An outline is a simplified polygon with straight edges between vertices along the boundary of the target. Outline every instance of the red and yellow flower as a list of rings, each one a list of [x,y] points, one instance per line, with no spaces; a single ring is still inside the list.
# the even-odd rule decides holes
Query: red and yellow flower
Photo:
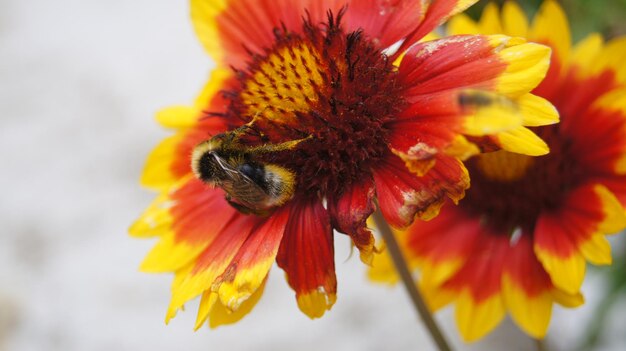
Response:
[[[558,114],[548,101],[529,93],[543,78],[549,66],[549,47],[502,35],[462,35],[426,42],[417,42],[446,19],[470,6],[475,0],[338,1],[326,0],[191,0],[192,18],[199,39],[218,66],[193,106],[175,106],[157,115],[158,122],[176,131],[150,154],[141,183],[161,193],[130,230],[137,237],[159,236],[159,240],[140,267],[147,272],[175,272],[167,321],[189,300],[201,295],[197,327],[208,321],[211,326],[234,322],[247,313],[260,298],[271,265],[275,260],[285,272],[301,310],[311,318],[322,316],[335,303],[337,286],[334,267],[333,230],[349,235],[366,264],[373,259],[374,239],[365,222],[377,205],[392,226],[407,226],[416,218],[433,218],[447,198],[455,202],[462,198],[470,180],[462,161],[486,145],[533,155],[546,154],[548,146],[525,127],[555,123]],[[272,179],[288,190],[259,205],[233,189],[238,185],[251,186],[257,196],[271,168]],[[207,182],[201,168],[209,165],[233,178],[222,184]],[[216,160],[201,158],[199,147]],[[229,144],[229,150],[216,150],[220,142]],[[489,144],[482,138],[493,135]],[[220,151],[235,154],[231,159]]]
[[[545,1],[531,26],[517,4],[507,2],[500,13],[494,4],[487,7],[478,23],[461,14],[449,22],[448,31],[454,34],[500,33],[526,37],[530,40],[551,46],[553,50],[551,66],[546,78],[533,92],[551,101],[561,114],[561,124],[532,129],[549,144],[550,155],[534,157],[503,151],[482,154],[467,162],[472,184],[460,206],[446,206],[433,221],[416,223],[405,232],[399,234],[412,264],[421,269],[421,286],[433,310],[454,302],[458,329],[465,340],[472,341],[481,338],[498,325],[507,313],[529,335],[540,339],[546,335],[554,302],[572,308],[584,303],[580,290],[587,262],[599,265],[611,264],[610,246],[605,236],[623,229],[626,225],[626,65],[626,36],[604,43],[600,35],[592,34],[571,48],[567,18],[555,1]],[[381,268],[373,273],[375,279],[390,278]]]

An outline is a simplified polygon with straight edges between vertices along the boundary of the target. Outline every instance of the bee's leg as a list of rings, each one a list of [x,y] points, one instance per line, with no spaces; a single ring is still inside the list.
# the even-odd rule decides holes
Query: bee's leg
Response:
[[[236,202],[231,199],[230,196],[226,196],[226,199],[229,204],[238,211],[243,214],[248,215],[266,216],[271,213],[269,210],[255,210]]]
[[[292,149],[300,143],[307,140],[311,139],[312,137],[311,135],[307,136],[307,137],[276,144],[267,144],[256,147],[250,149],[250,152],[254,152],[267,153],[283,151]]]

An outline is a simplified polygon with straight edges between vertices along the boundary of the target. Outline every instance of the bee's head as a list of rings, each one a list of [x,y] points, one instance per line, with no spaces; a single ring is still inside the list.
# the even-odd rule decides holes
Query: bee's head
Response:
[[[191,167],[193,172],[197,178],[207,183],[214,183],[223,178],[223,174],[224,172],[218,160],[219,156],[217,151],[221,143],[220,141],[208,140],[196,146],[193,150],[191,160],[192,158]]]

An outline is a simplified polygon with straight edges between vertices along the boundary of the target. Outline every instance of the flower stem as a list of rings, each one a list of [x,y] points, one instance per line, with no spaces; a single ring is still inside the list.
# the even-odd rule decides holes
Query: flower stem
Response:
[[[412,276],[406,261],[391,229],[379,209],[373,215],[376,224],[386,244],[389,253],[394,263],[394,265],[402,280],[406,289],[409,294],[414,306],[431,335],[439,350],[442,351],[450,351],[451,349],[443,334],[437,324],[427,306]]]
[[[536,350],[539,351],[548,351],[548,348],[547,348],[545,339],[533,339],[535,340]]]

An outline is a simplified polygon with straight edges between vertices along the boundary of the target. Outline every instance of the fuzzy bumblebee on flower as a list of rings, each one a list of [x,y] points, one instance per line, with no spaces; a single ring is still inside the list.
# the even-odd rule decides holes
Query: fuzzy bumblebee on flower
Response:
[[[455,305],[456,321],[461,335],[468,341],[477,340],[493,330],[508,313],[521,329],[535,338],[542,338],[547,334],[553,303],[575,308],[584,302],[580,292],[587,262],[598,265],[611,264],[611,251],[606,236],[626,228],[626,65],[626,36],[604,43],[600,35],[593,33],[572,47],[566,16],[555,1],[546,1],[530,26],[521,10],[514,2],[506,2],[501,12],[493,4],[486,8],[478,23],[461,14],[449,22],[448,32],[455,34],[500,33],[526,37],[530,40],[548,45],[553,48],[552,63],[546,79],[532,92],[554,103],[561,116],[561,124],[532,128],[550,145],[550,154],[538,158],[505,151],[482,154],[467,162],[472,185],[463,201],[457,206],[445,206],[438,217],[428,222],[417,222],[405,232],[399,233],[406,254],[414,266],[421,268],[421,286],[432,308],[437,309],[451,303]],[[375,279],[390,279],[380,266],[372,271]]]
[[[250,310],[258,300],[274,260],[285,272],[300,309],[311,318],[320,317],[335,303],[337,286],[334,264],[333,230],[350,236],[364,263],[371,263],[375,241],[365,222],[377,207],[392,226],[405,228],[416,218],[434,218],[447,198],[457,203],[469,185],[468,173],[462,161],[480,151],[489,136],[489,146],[532,155],[547,154],[547,145],[525,127],[557,123],[557,113],[549,102],[531,93],[548,70],[550,48],[505,35],[462,35],[424,42],[418,41],[448,18],[476,2],[464,0],[348,1],[318,0],[192,0],[190,9],[197,36],[218,66],[193,106],[167,108],[156,116],[160,123],[175,131],[150,154],[141,183],[159,192],[157,199],[131,228],[133,237],[160,237],[158,242],[141,265],[142,271],[175,273],[167,321],[188,301],[201,295],[196,328],[208,321],[211,326],[234,322]]]

